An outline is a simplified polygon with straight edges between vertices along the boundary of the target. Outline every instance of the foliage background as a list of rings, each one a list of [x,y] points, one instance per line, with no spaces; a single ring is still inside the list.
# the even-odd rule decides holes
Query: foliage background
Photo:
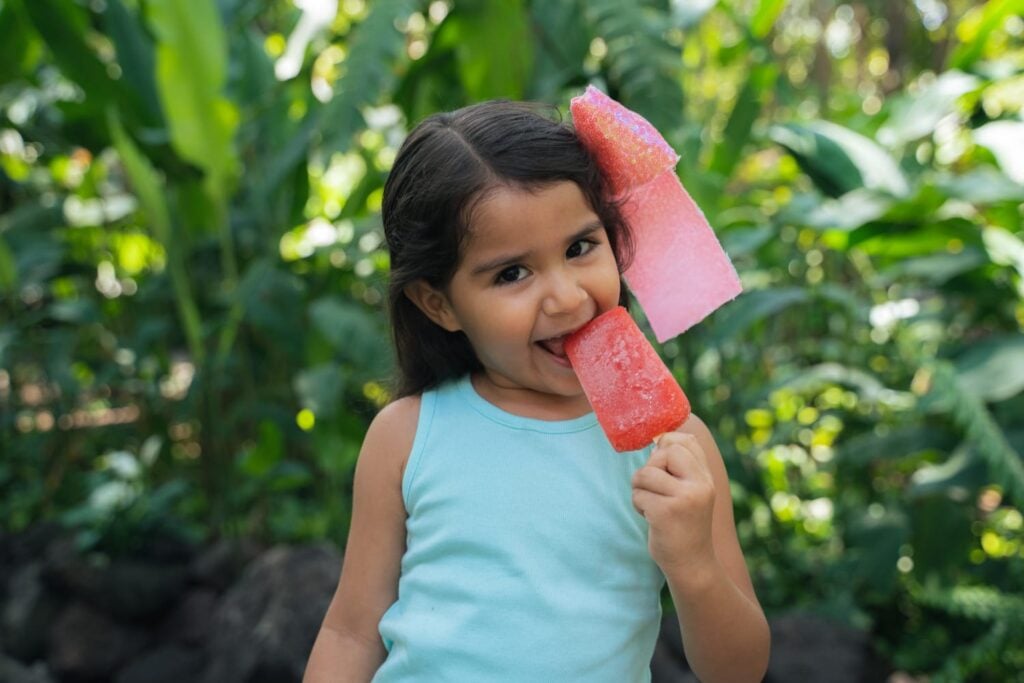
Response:
[[[661,350],[720,443],[732,477],[739,532],[763,603],[770,614],[799,609],[828,614],[868,631],[896,668],[941,680],[1009,680],[1024,667],[1024,223],[1024,1],[766,0],[455,0],[0,0],[0,524],[10,532],[52,518],[76,530],[82,547],[110,554],[128,553],[157,529],[196,539],[243,534],[278,541],[346,537],[352,467],[368,420],[388,398],[389,351],[382,302],[387,266],[378,219],[382,182],[407,129],[427,113],[497,96],[543,100],[561,108],[591,82],[649,118],[683,155],[678,171],[737,263],[746,294]]]

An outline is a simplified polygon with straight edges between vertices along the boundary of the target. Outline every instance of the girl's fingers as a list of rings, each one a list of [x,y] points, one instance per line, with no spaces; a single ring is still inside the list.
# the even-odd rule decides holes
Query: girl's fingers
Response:
[[[671,495],[679,484],[679,480],[665,469],[648,463],[633,474],[632,483],[634,489],[639,489],[662,495]]]

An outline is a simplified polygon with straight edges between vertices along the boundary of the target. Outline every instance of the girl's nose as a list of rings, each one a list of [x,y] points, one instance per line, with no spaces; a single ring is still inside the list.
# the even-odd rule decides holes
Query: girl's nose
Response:
[[[548,288],[542,304],[542,309],[545,314],[552,316],[573,312],[588,299],[588,294],[580,284],[577,278],[568,273],[558,273],[551,276]]]

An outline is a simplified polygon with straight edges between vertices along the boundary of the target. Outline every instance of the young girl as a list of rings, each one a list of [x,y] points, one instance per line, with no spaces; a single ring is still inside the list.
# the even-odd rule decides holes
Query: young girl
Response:
[[[620,275],[630,255],[630,234],[592,158],[571,130],[524,104],[490,102],[427,118],[404,142],[384,189],[383,219],[391,257],[390,311],[400,375],[396,400],[381,411],[368,430],[355,473],[353,518],[340,582],[311,654],[305,681],[626,682],[650,680],[649,666],[660,624],[660,594],[666,580],[674,599],[689,665],[704,683],[760,681],[768,664],[769,634],[736,537],[727,474],[712,435],[696,416],[643,451],[616,454],[603,434],[562,348],[565,336],[626,299]]]

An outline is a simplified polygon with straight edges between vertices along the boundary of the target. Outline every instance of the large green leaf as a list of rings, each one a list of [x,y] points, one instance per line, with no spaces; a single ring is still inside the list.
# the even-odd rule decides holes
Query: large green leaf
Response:
[[[628,3],[617,0],[584,0],[584,16],[593,35],[602,39],[607,47],[606,63],[609,83],[609,92],[626,106],[640,113],[668,137],[683,124],[683,94],[681,86],[681,58],[679,49],[669,44],[665,36],[671,24],[670,18],[664,10],[645,2]]]
[[[809,302],[812,298],[811,291],[797,287],[784,288],[758,290],[745,293],[723,309],[715,319],[711,334],[711,343],[716,344],[737,339],[750,327],[760,321],[776,315],[783,310],[794,305]]]
[[[114,143],[128,178],[139,200],[153,235],[167,250],[169,261],[169,273],[175,293],[175,301],[193,361],[198,365],[202,364],[205,355],[203,346],[200,314],[191,290],[191,286],[180,242],[175,238],[170,211],[164,193],[164,184],[159,174],[127,134],[112,108],[109,113],[108,123]]]
[[[989,149],[995,157],[1006,176],[1014,181],[1019,188],[1024,185],[1024,121],[999,120],[987,123],[973,131],[973,136],[976,143]]]
[[[129,117],[135,117],[138,110],[138,100],[135,93],[124,87],[123,83],[112,78],[107,67],[99,58],[86,39],[90,32],[89,16],[79,5],[71,0],[20,0],[29,18],[49,49],[62,73],[81,87],[85,95],[85,104],[93,115],[103,117],[108,106],[115,105],[126,111]]]
[[[877,139],[884,144],[890,146],[901,145],[934,133],[936,125],[944,118],[955,110],[956,104],[960,97],[981,87],[981,80],[975,77],[959,71],[951,71],[942,74],[932,83],[916,94],[902,96],[893,106],[893,112],[887,121],[878,131]]]
[[[715,148],[710,164],[710,170],[727,177],[731,174],[743,151],[750,139],[754,123],[774,88],[778,75],[778,68],[772,64],[758,64],[753,66],[737,97],[720,142]]]
[[[909,194],[910,186],[896,162],[886,151],[870,139],[840,125],[827,121],[815,121],[807,123],[794,123],[772,126],[768,136],[792,154],[802,169],[826,195],[836,197],[860,188],[882,191],[892,196],[901,197]]]
[[[1024,15],[1024,0],[991,0],[982,7],[968,13],[960,20],[955,33],[964,40],[955,49],[949,60],[950,67],[960,69],[965,69],[973,65],[982,58],[985,48],[992,33],[1002,26],[1008,17]]]
[[[13,253],[7,243],[2,234],[0,234],[0,291],[3,291],[10,295],[14,293],[18,283],[17,264]]]
[[[40,54],[40,45],[29,24],[21,12],[21,7],[15,2],[0,3],[0,36],[4,37],[0,42],[0,85],[20,77],[25,73],[30,71],[32,65]]]
[[[841,465],[857,467],[866,466],[882,460],[896,460],[914,457],[926,452],[947,453],[957,445],[959,438],[944,429],[916,424],[904,424],[893,428],[881,428],[840,441],[838,445],[838,460]]]
[[[353,137],[361,130],[364,124],[361,111],[363,107],[379,104],[384,94],[390,92],[395,83],[397,66],[405,56],[405,36],[395,28],[396,21],[409,16],[417,5],[411,0],[377,0],[370,5],[370,11],[366,18],[352,30],[345,72],[336,85],[334,99],[314,116],[318,121],[312,132],[319,128],[326,148],[330,150],[347,150],[351,145]]]
[[[227,76],[227,48],[222,23],[213,0],[151,0],[148,4],[150,25],[157,38],[156,64],[158,89],[170,132],[172,145],[179,156],[205,171],[204,187],[216,204],[226,205],[239,169],[239,163],[233,140],[239,115],[235,107],[224,95]]]
[[[586,25],[581,19],[581,0],[567,0],[560,2],[530,2],[530,20],[534,47],[533,74],[527,83],[526,97],[531,100],[552,102],[557,100],[563,87],[580,76],[583,64],[590,47],[590,36]]]
[[[750,20],[750,32],[755,38],[762,39],[768,35],[786,4],[786,0],[759,0],[758,4]]]
[[[965,389],[973,393],[984,401],[991,402],[1004,400],[1024,391],[1024,333],[989,337],[972,345],[956,359],[955,364],[959,384]]]
[[[155,80],[155,61],[153,41],[142,25],[141,17],[135,12],[127,8],[121,0],[106,0],[102,18],[107,34],[113,42],[117,55],[117,61],[122,73],[122,78],[138,96],[144,108],[148,125],[161,128],[163,124]]]
[[[309,315],[316,330],[330,343],[338,357],[346,361],[356,368],[376,375],[387,366],[390,358],[385,336],[376,317],[372,316],[362,308],[354,304],[335,297],[326,297],[313,302],[309,308]]]
[[[458,21],[462,38],[456,49],[459,73],[466,91],[473,101],[498,98],[521,99],[526,91],[526,80],[532,71],[533,51],[527,13],[522,0],[467,0],[456,5],[452,13],[453,20]]]

